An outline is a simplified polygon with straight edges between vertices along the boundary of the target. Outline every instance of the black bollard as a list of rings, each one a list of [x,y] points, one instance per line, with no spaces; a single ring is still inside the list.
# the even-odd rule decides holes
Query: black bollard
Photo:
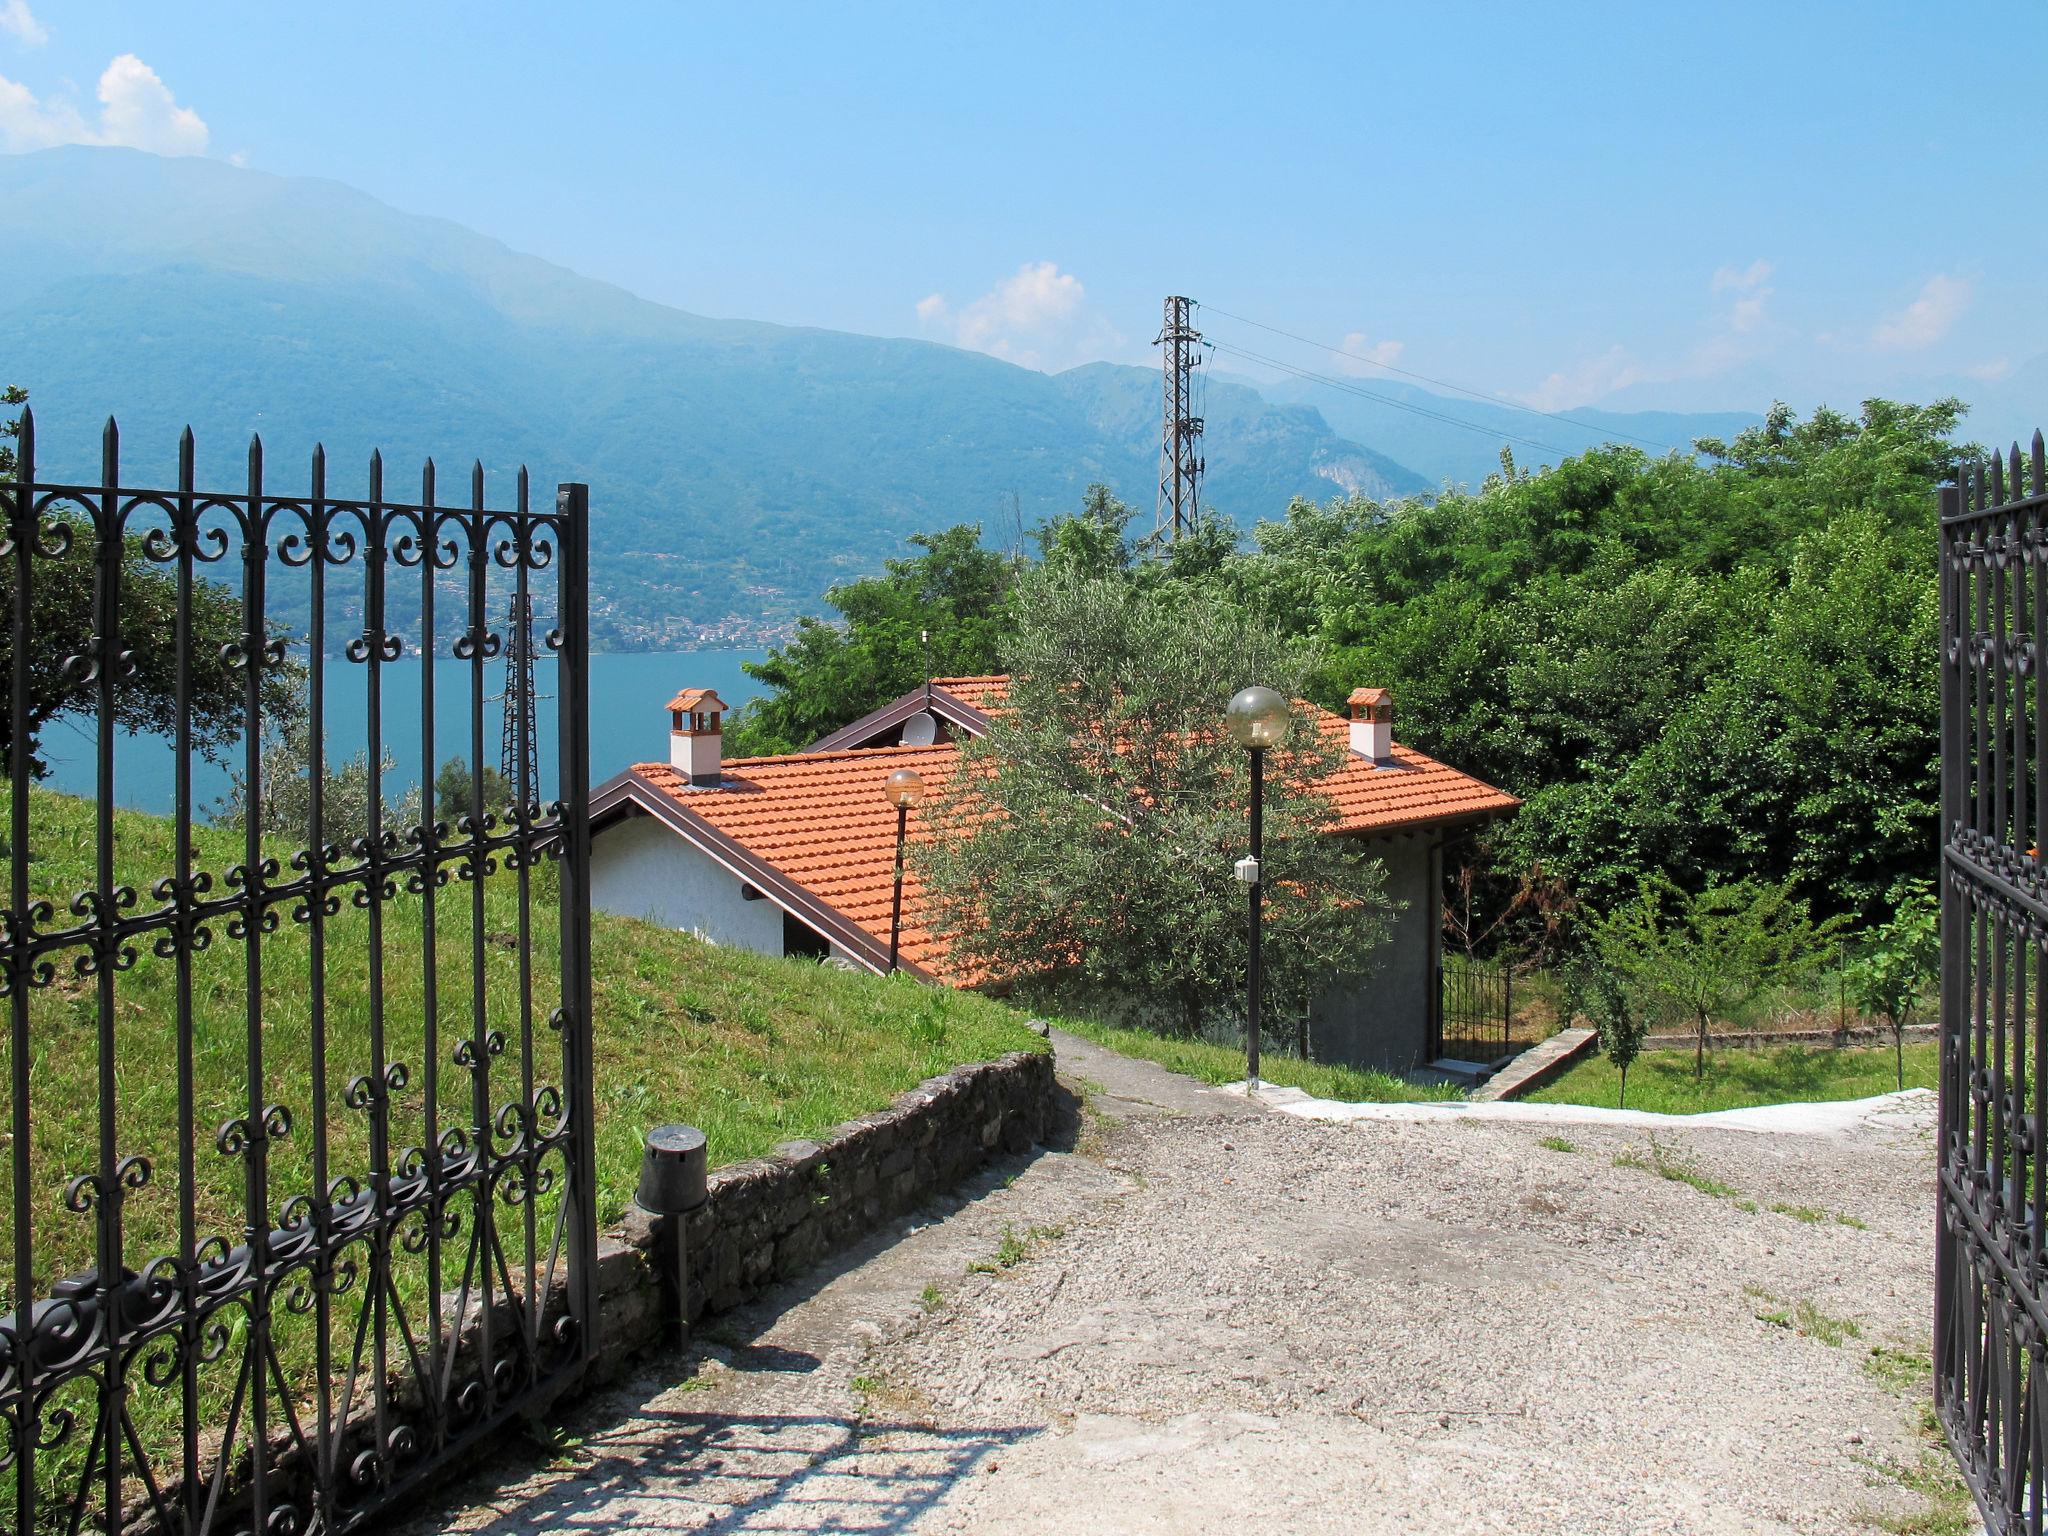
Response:
[[[673,1124],[656,1127],[645,1136],[642,1168],[634,1202],[644,1211],[667,1220],[673,1237],[679,1330],[679,1337],[687,1338],[689,1327],[688,1305],[689,1273],[685,1227],[687,1215],[704,1205],[708,1199],[706,1138],[703,1132],[689,1125]]]

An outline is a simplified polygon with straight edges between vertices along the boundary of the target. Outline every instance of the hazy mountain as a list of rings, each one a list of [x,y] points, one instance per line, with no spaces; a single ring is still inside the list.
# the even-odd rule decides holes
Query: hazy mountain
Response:
[[[1103,480],[1150,518],[1156,481],[1159,385],[1151,370],[1098,365],[1053,377],[943,345],[693,316],[572,273],[448,222],[402,213],[335,182],[275,177],[214,161],[75,147],[0,159],[0,380],[31,388],[46,467],[96,477],[101,419],[119,416],[127,480],[169,475],[179,427],[194,426],[203,483],[236,485],[249,432],[263,433],[273,484],[300,485],[313,443],[324,440],[337,493],[358,489],[370,448],[383,448],[389,485],[408,485],[430,453],[452,484],[480,457],[504,496],[522,460],[542,495],[564,478],[592,483],[594,620],[601,641],[638,645],[748,636],[808,608],[833,580],[873,568],[911,532],[962,520],[983,520],[995,542],[1078,500],[1088,482]],[[1316,410],[1221,384],[1210,391],[1207,500],[1246,521],[1279,513],[1291,496],[1352,488],[1383,494],[1423,488],[1422,477],[1336,433]]]
[[[1311,404],[1340,435],[1372,444],[1382,452],[1428,478],[1433,488],[1447,482],[1475,486],[1500,469],[1501,446],[1509,446],[1520,469],[1550,464],[1610,440],[1644,448],[1645,452],[1689,451],[1696,437],[1727,438],[1762,419],[1754,412],[1611,411],[1586,407],[1560,413],[1570,421],[1468,397],[1439,394],[1408,384],[1380,379],[1360,380],[1357,387],[1382,398],[1378,400],[1310,381],[1291,380],[1257,386],[1266,399]]]

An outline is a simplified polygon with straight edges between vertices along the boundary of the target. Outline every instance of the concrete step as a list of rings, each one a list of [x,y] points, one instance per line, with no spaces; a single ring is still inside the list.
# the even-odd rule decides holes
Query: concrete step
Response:
[[[1476,1101],[1493,1101],[1511,1098],[1536,1086],[1565,1069],[1571,1062],[1594,1047],[1598,1038],[1592,1029],[1576,1027],[1561,1031],[1518,1055],[1489,1077],[1471,1096]]]

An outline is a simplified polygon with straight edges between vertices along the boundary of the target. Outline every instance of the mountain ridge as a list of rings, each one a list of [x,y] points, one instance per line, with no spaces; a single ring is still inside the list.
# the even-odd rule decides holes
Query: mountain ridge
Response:
[[[1097,362],[1050,375],[939,342],[707,316],[648,300],[437,216],[400,211],[345,183],[109,148],[70,146],[0,159],[0,376],[31,389],[44,464],[54,473],[96,478],[100,420],[118,416],[129,475],[170,476],[180,429],[194,427],[205,482],[234,484],[247,435],[260,431],[279,474],[324,441],[339,493],[377,447],[395,484],[408,463],[482,464],[495,482],[527,463],[538,486],[574,479],[592,483],[593,640],[616,649],[761,642],[784,634],[833,582],[873,571],[917,530],[980,521],[994,544],[1079,500],[1099,480],[1146,516],[1156,493],[1159,376],[1151,369]],[[1273,391],[1213,378],[1207,386],[1204,501],[1245,523],[1281,515],[1292,497],[1358,492],[1380,497],[1433,490],[1442,478],[1342,425],[1348,400],[1276,398]]]

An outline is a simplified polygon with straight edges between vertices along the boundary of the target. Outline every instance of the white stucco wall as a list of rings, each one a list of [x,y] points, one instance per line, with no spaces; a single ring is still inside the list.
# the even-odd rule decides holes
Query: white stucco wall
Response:
[[[743,900],[743,882],[651,816],[631,815],[597,833],[592,840],[591,874],[593,907],[606,912],[652,921],[668,928],[692,932],[713,942],[778,956],[783,953],[783,910],[769,899]]]

